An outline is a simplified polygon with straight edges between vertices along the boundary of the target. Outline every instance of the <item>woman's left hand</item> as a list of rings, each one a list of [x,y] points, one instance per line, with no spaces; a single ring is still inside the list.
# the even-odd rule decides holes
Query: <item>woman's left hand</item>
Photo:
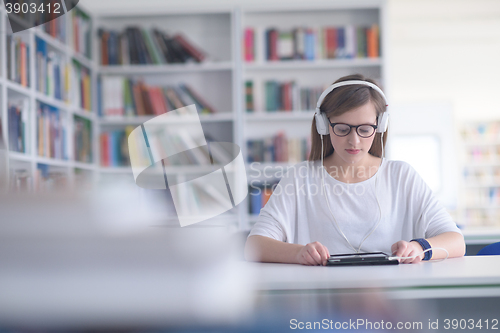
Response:
[[[418,242],[409,242],[402,240],[395,243],[391,246],[392,255],[400,257],[409,257],[417,255],[417,256],[411,259],[399,259],[400,263],[418,263],[422,261],[425,256],[423,252],[423,248],[421,246]],[[419,253],[423,254],[418,255]]]

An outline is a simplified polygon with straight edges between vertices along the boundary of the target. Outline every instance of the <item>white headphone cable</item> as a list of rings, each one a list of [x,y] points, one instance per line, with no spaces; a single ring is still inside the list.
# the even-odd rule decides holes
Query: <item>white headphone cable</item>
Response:
[[[421,255],[422,254],[429,251],[434,250],[444,250],[442,251],[446,252],[446,257],[439,260],[433,261],[434,262],[438,262],[446,260],[449,256],[449,252],[445,249],[444,248],[432,247],[434,248],[429,248],[420,253],[416,255],[407,257],[391,256],[388,258],[389,260],[402,259],[411,259]]]
[[[321,152],[321,157],[322,179],[322,187],[327,205],[332,216],[338,229],[351,248],[357,253],[359,253],[363,244],[368,237],[376,230],[381,221],[382,216],[382,212],[380,204],[378,198],[376,190],[377,181],[379,172],[377,171],[375,178],[375,195],[379,210],[380,215],[379,220],[375,226],[372,230],[362,241],[358,249],[356,250],[349,241],[345,234],[344,234],[335,218],[330,206],[329,201],[326,195],[326,191],[324,183],[324,171],[326,171],[323,165],[323,157],[324,153],[323,149],[323,135],[320,134],[321,138],[322,147]],[[383,157],[382,156],[381,166],[383,161]],[[383,132],[381,136],[383,138]],[[383,145],[382,150],[383,152]]]

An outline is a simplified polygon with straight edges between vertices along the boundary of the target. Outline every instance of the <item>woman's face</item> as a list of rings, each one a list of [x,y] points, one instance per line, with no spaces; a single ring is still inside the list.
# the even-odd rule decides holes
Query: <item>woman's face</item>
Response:
[[[354,127],[347,136],[340,137],[333,133],[333,129],[331,125],[329,129],[331,142],[334,148],[334,158],[339,162],[343,161],[344,163],[351,164],[363,164],[366,160],[374,139],[375,138],[375,134],[368,138],[359,137]],[[377,123],[376,109],[371,101],[364,105],[338,116],[333,116],[329,118],[331,123],[343,123],[355,126],[365,124],[376,125]]]

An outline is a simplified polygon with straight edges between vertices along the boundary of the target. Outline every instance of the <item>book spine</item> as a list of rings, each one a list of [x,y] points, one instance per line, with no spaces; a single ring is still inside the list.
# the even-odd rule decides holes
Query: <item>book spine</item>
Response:
[[[254,105],[253,100],[254,102],[253,89],[253,81],[251,80],[247,80],[245,83],[245,101],[246,111],[249,112],[254,112]]]
[[[254,61],[254,50],[255,52],[254,43],[254,29],[252,28],[246,27],[244,33],[244,44],[245,48],[244,53],[244,57],[245,61],[250,62]]]
[[[175,34],[173,38],[182,46],[186,52],[198,62],[202,62],[206,57],[204,53],[198,48],[194,46],[191,42],[188,42],[187,38],[181,34]]]

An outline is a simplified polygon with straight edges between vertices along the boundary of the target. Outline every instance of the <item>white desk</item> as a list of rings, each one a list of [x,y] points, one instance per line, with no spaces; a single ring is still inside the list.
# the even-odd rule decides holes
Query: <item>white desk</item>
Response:
[[[500,256],[475,256],[449,259],[439,262],[425,262],[418,264],[402,264],[395,266],[356,266],[348,267],[308,266],[285,264],[257,263],[250,263],[256,270],[257,279],[256,286],[257,290],[264,293],[283,293],[328,291],[334,293],[359,293],[382,292],[388,297],[398,299],[424,298],[477,297],[500,297]]]

